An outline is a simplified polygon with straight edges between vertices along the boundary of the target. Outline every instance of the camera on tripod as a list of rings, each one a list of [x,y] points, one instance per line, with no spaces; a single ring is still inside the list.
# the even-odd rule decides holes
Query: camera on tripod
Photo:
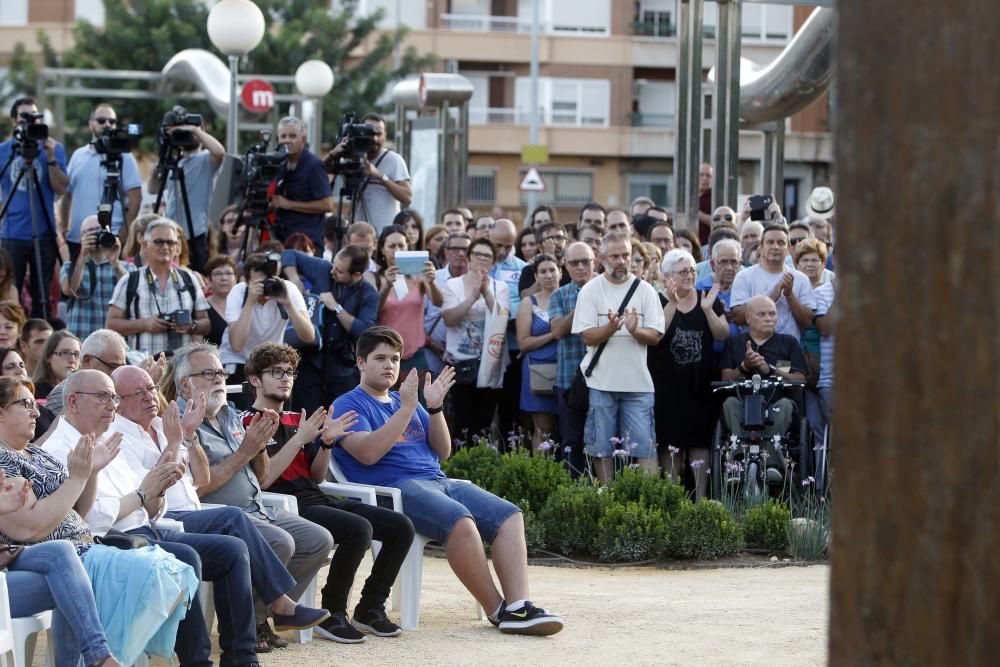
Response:
[[[97,213],[98,222],[100,227],[96,237],[97,245],[104,248],[113,248],[119,238],[111,231],[112,215],[112,204],[107,204],[103,203],[98,206]]]
[[[367,156],[375,147],[376,128],[365,123],[358,123],[355,111],[345,115],[335,144],[346,141],[343,152],[336,157],[328,156],[325,162],[326,170],[330,173],[341,175],[344,179],[347,188],[353,190],[364,180]]]
[[[179,126],[185,125],[199,127],[204,123],[202,115],[188,113],[184,107],[178,105],[165,114],[159,127],[158,140],[161,147],[161,152],[176,147],[182,150],[189,150],[197,147],[199,140],[193,131],[185,129],[173,129]]]
[[[247,215],[261,217],[268,213],[269,205],[268,190],[271,182],[279,175],[281,166],[287,161],[288,156],[284,145],[279,145],[275,151],[267,152],[271,136],[270,132],[261,131],[261,142],[249,148],[244,157],[239,182],[238,190],[243,196],[243,206]]]
[[[43,118],[43,114],[38,112],[22,111],[13,132],[13,143],[15,148],[25,159],[36,159],[40,153],[39,141],[44,142],[49,136],[47,124],[40,122]]]
[[[117,157],[133,149],[135,140],[142,136],[142,126],[138,124],[128,124],[125,129],[110,126],[106,126],[101,134],[92,141],[95,150],[100,154]]]

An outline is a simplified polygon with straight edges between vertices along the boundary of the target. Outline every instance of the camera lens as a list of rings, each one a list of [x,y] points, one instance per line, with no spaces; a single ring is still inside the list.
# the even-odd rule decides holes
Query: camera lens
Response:
[[[98,232],[97,239],[98,245],[105,248],[113,248],[117,241],[117,236],[111,232],[102,230],[103,231]]]

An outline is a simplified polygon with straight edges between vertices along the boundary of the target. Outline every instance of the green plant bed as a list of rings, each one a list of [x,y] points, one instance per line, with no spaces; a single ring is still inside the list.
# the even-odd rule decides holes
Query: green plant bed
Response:
[[[501,457],[496,449],[486,446],[472,446],[457,450],[447,459],[441,463],[442,470],[451,478],[466,479],[487,490],[493,490],[497,475],[502,466]]]
[[[598,488],[589,483],[582,482],[563,486],[553,492],[540,512],[534,519],[539,525],[539,530],[546,548],[556,553],[568,556],[592,553],[599,522],[611,500],[610,495],[598,493]]]
[[[493,493],[514,503],[523,509],[528,508],[542,508],[551,494],[561,487],[571,483],[571,479],[562,465],[544,456],[532,456],[528,450],[517,450],[500,456],[501,463],[497,471],[491,487],[485,487]]]
[[[748,546],[771,551],[785,551],[788,545],[788,537],[787,533],[792,513],[786,504],[774,498],[765,503],[748,509],[743,518],[745,540]]]
[[[739,522],[717,501],[704,498],[697,503],[683,502],[671,516],[667,532],[667,556],[680,559],[715,559],[734,555],[743,548],[743,529]]]
[[[686,492],[683,486],[670,480],[661,478],[657,475],[642,469],[628,467],[618,473],[614,481],[609,484],[608,488],[614,500],[624,503],[634,502],[646,507],[657,509],[668,514],[674,513],[686,498]]]
[[[631,562],[651,560],[662,556],[667,536],[667,515],[661,510],[647,507],[635,502],[620,503],[615,502],[608,505],[603,515],[599,520],[595,544],[596,555],[604,562]]]

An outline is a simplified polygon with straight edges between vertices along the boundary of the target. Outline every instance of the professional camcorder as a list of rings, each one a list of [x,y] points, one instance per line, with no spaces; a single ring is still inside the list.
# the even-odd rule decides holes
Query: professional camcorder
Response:
[[[13,132],[14,149],[27,159],[37,158],[40,153],[39,141],[45,141],[48,137],[48,126],[40,121],[43,117],[42,113],[36,112],[22,111]]]
[[[161,152],[175,146],[183,150],[189,150],[198,146],[199,140],[193,131],[185,129],[174,129],[178,126],[184,125],[198,127],[203,124],[203,117],[199,114],[190,114],[183,106],[176,106],[164,115],[159,128],[158,139],[161,146]]]
[[[339,134],[335,141],[337,145],[346,140],[345,149],[335,158],[332,154],[324,161],[327,172],[343,176],[347,190],[354,190],[363,182],[365,175],[365,163],[368,155],[375,147],[375,140],[376,128],[364,123],[358,123],[355,111],[346,114],[340,128]]]
[[[284,145],[279,145],[275,151],[267,152],[271,135],[264,130],[261,134],[261,142],[249,148],[244,157],[237,191],[242,194],[244,213],[251,216],[265,216],[268,212],[269,204],[268,191],[270,184],[279,175],[281,166],[287,161],[288,156]]]
[[[124,129],[110,126],[106,126],[101,134],[91,142],[98,153],[111,156],[119,156],[132,150],[134,146],[134,141],[142,136],[142,126],[138,124],[128,124]]]

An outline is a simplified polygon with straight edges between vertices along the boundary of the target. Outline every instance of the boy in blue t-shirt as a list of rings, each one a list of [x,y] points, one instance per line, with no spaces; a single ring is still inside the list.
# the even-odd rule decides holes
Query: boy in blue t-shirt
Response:
[[[446,478],[438,463],[451,454],[450,432],[442,411],[443,400],[454,383],[454,370],[447,366],[433,383],[428,375],[423,389],[427,410],[418,403],[418,374],[412,369],[397,392],[388,390],[397,382],[404,341],[397,330],[377,325],[366,330],[357,340],[356,357],[362,380],[359,386],[335,400],[330,412],[334,418],[351,410],[357,414],[357,425],[339,440],[333,454],[348,481],[400,488],[404,513],[413,523],[416,531],[445,545],[448,561],[460,580],[489,613],[489,620],[507,634],[550,635],[562,630],[563,620],[532,604],[528,599],[526,549],[522,514],[516,506],[470,483]],[[498,590],[491,576],[482,544],[483,540],[490,541],[503,595]]]

